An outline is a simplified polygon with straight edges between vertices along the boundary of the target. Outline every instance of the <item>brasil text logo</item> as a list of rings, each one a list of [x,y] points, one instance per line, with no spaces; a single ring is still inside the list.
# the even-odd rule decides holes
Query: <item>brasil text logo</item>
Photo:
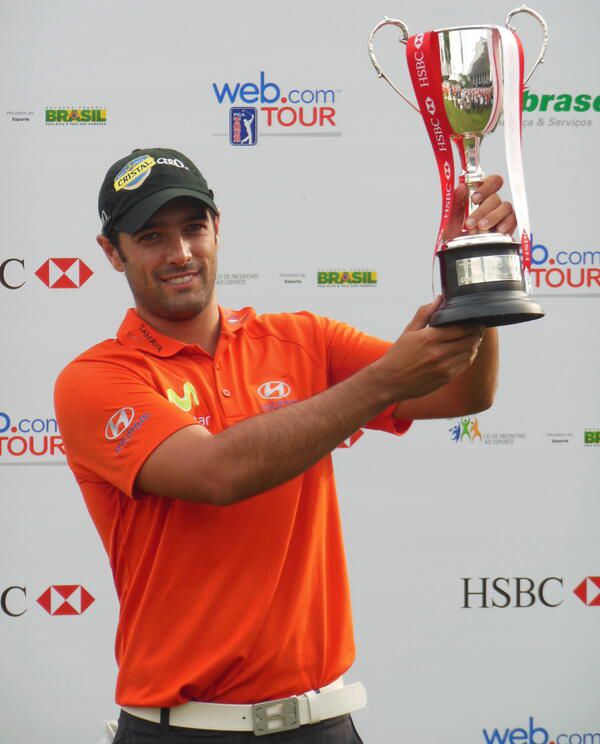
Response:
[[[377,285],[377,272],[372,270],[345,270],[339,269],[334,271],[322,270],[317,272],[317,285],[320,287],[349,287],[353,286],[372,287]]]
[[[267,78],[265,71],[260,70],[257,81],[212,83],[212,89],[218,105],[229,104],[229,137],[231,145],[242,146],[257,145],[259,118],[261,131],[263,135],[276,134],[280,136],[287,133],[311,135],[337,134],[336,109],[336,98],[340,91],[331,88],[293,87],[288,88]]]
[[[45,121],[46,125],[106,125],[107,119],[107,109],[98,107],[83,107],[71,108],[46,108],[45,113]]]
[[[586,429],[584,432],[584,442],[585,446],[593,446],[600,447],[600,429]]]

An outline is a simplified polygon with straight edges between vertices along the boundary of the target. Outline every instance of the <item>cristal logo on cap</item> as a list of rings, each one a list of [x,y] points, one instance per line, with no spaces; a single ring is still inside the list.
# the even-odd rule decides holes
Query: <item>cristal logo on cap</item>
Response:
[[[156,163],[155,159],[149,155],[142,155],[128,162],[117,175],[114,180],[114,188],[116,192],[122,189],[129,190],[134,190],[140,187],[150,174],[152,168]]]

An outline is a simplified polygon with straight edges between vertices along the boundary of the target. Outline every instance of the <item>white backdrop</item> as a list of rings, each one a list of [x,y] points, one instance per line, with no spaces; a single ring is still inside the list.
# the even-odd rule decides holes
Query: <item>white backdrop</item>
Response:
[[[82,349],[114,333],[130,301],[128,290],[95,245],[97,191],[108,165],[135,147],[176,147],[194,159],[210,181],[223,214],[220,303],[234,308],[253,303],[259,312],[307,309],[349,322],[368,332],[393,339],[431,292],[431,257],[439,210],[436,169],[422,121],[374,73],[365,50],[368,32],[384,15],[401,17],[413,33],[434,27],[503,22],[511,2],[393,3],[389,0],[256,2],[33,0],[1,5],[0,14],[3,166],[0,277],[3,358],[0,403],[0,624],[2,741],[80,744],[99,740],[101,719],[115,717],[113,640],[118,610],[107,560],[63,456],[53,418],[52,389],[57,372]],[[366,743],[510,742],[586,744],[600,743],[599,666],[600,583],[598,477],[600,415],[597,386],[600,369],[596,314],[600,295],[596,176],[600,99],[597,28],[600,12],[594,0],[535,0],[552,33],[546,63],[533,77],[523,137],[539,299],[548,314],[539,322],[500,329],[502,356],[500,385],[494,409],[477,417],[481,437],[452,439],[456,421],[421,422],[402,440],[371,432],[335,455],[352,587],[358,658],[346,678],[364,681],[370,705],[354,717]],[[241,101],[230,102],[222,86],[260,82],[260,73],[285,96],[326,97],[323,126],[288,125],[301,105],[288,103],[288,112],[259,110],[256,146],[234,146],[229,142],[229,109]],[[358,269],[376,272],[377,283],[367,287],[318,287],[317,271]],[[408,90],[404,51],[391,30],[379,36],[378,58]],[[483,144],[482,163],[487,172],[504,172],[502,138],[499,131]],[[96,109],[99,123],[46,123],[56,110]],[[527,59],[534,59],[540,36],[531,22],[520,18]],[[311,122],[313,103],[302,114]]]

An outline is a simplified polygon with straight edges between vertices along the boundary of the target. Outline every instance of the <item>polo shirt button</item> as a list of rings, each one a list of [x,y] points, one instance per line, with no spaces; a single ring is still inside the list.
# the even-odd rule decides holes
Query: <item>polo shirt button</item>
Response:
[[[226,398],[231,397],[231,393],[228,389],[224,388],[222,391],[223,396],[228,397]]]

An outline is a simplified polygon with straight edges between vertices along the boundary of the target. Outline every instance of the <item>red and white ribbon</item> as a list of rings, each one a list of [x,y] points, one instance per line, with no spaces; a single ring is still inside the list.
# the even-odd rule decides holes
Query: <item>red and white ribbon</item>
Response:
[[[452,210],[454,194],[454,162],[450,135],[452,131],[446,116],[442,91],[442,82],[440,66],[440,54],[437,32],[427,32],[409,38],[407,42],[407,57],[409,70],[420,109],[435,155],[439,174],[442,203],[442,212],[434,252],[444,248],[442,236],[448,223]]]
[[[521,146],[522,128],[523,52],[517,36],[511,30],[493,25],[491,32],[493,61],[492,74],[497,77],[493,82],[496,93],[491,116],[482,134],[490,133],[496,125],[501,112],[504,112],[504,131],[507,168],[520,239],[522,263],[526,282],[529,288],[529,268],[531,259],[529,218],[526,198]],[[407,42],[407,59],[411,78],[420,109],[435,155],[439,173],[442,203],[442,212],[435,248],[435,253],[446,248],[442,238],[452,211],[454,188],[454,160],[451,144],[452,131],[445,112],[440,64],[440,52],[437,32],[432,31],[410,37]]]

